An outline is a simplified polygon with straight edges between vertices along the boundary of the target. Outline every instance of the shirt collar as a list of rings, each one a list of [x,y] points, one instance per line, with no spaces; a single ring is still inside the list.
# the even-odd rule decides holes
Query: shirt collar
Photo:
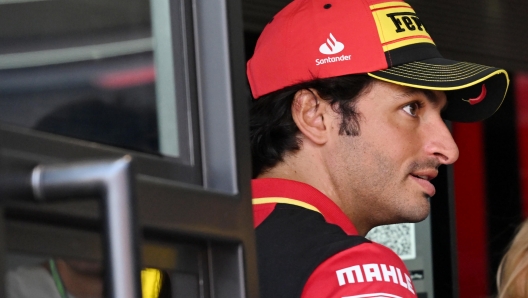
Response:
[[[328,223],[338,225],[347,235],[358,235],[357,231],[351,221],[335,203],[325,195],[315,188],[307,184],[297,181],[278,178],[263,178],[252,180],[252,189],[254,204],[259,202],[272,203],[289,203],[312,210],[320,212]]]

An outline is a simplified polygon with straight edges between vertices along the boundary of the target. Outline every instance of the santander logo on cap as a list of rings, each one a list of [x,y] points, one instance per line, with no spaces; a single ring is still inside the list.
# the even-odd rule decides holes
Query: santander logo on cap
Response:
[[[329,55],[340,53],[345,48],[344,44],[336,40],[332,33],[330,33],[326,43],[323,43],[319,48],[319,50],[322,54]],[[315,59],[316,66],[332,63],[344,61],[351,61],[351,55],[342,54],[341,56],[328,56],[324,58],[320,59]]]
[[[335,54],[341,52],[344,48],[344,44],[336,40],[336,39],[331,32],[328,39],[327,37],[327,42],[322,44],[319,49],[319,51],[323,54],[328,54],[326,55]]]

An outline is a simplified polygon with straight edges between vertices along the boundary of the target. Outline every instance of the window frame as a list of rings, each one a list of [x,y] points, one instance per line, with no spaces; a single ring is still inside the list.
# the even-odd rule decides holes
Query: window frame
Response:
[[[196,77],[196,97],[191,82],[186,96],[190,99],[191,107],[187,106],[187,111],[196,108],[192,129],[200,128],[196,150],[201,156],[201,163],[195,163],[195,168],[174,162],[173,158],[147,154],[8,125],[0,124],[0,166],[3,171],[29,169],[39,164],[47,164],[120,157],[128,153],[133,159],[138,209],[138,221],[143,238],[150,241],[203,247],[204,269],[206,279],[202,288],[206,291],[215,291],[214,297],[258,297],[258,285],[250,185],[251,165],[249,145],[248,90],[245,81],[244,51],[241,3],[237,0],[211,0],[206,4],[198,0],[164,0],[170,2],[172,12],[192,12],[196,73],[190,71],[187,75]],[[63,233],[65,238],[69,232],[80,236],[88,231],[98,233],[99,221],[99,210],[95,201],[48,204],[37,204],[12,200],[4,204],[6,230],[15,222],[26,227],[36,224],[46,231],[57,227],[75,229]],[[52,245],[48,248],[30,247],[23,243],[23,237],[10,237],[6,249],[23,246],[31,253],[75,254],[80,257],[91,255],[97,257],[97,253],[88,248],[81,253],[74,253],[64,246]],[[50,233],[40,233],[41,241],[53,241]],[[7,235],[3,229],[0,234]],[[203,297],[212,297],[205,293]]]

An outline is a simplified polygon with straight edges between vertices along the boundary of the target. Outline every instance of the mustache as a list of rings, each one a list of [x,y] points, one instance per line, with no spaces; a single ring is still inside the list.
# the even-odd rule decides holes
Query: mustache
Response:
[[[421,161],[415,161],[410,164],[408,169],[410,173],[417,171],[423,170],[435,168],[433,169],[438,170],[439,166],[442,165],[438,160],[434,159],[427,159],[429,160]]]

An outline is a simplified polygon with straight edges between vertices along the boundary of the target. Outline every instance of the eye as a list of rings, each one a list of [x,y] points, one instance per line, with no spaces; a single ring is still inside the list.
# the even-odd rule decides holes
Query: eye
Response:
[[[418,110],[421,106],[419,102],[413,102],[408,104],[403,107],[403,110],[410,115],[410,116],[415,117],[417,116],[417,112]]]

